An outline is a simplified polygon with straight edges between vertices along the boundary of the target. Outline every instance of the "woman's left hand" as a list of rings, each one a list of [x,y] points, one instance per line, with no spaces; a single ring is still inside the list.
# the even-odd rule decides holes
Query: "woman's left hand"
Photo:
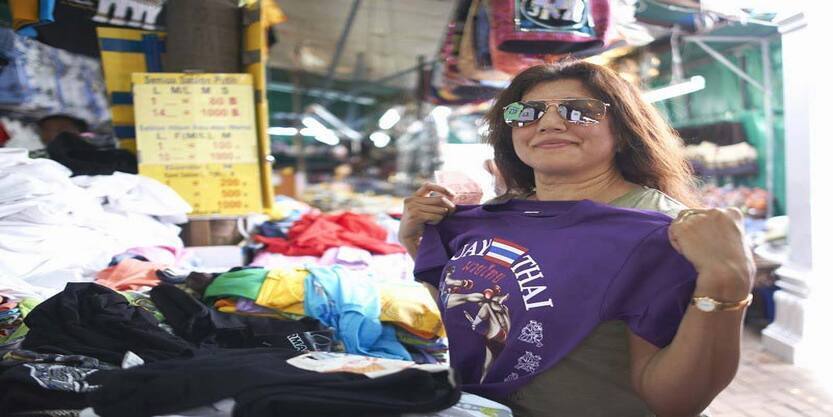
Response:
[[[726,209],[691,209],[683,210],[669,228],[669,237],[672,246],[690,262],[698,272],[698,277],[695,294],[707,296],[726,302],[731,302],[744,299],[752,288],[755,272],[755,267],[752,253],[744,238],[743,223],[743,215],[736,207]]]

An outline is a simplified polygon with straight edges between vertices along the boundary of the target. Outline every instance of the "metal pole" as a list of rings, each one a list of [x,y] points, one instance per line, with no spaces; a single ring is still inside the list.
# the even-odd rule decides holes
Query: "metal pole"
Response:
[[[675,25],[672,29],[670,40],[671,54],[672,58],[671,71],[671,83],[681,82],[683,77],[682,58],[679,49],[679,33],[680,31],[679,26]]]
[[[756,49],[759,48],[759,40],[753,44],[747,43],[739,44],[724,50],[722,55],[736,54],[734,55],[741,54],[747,49],[754,48]],[[699,67],[707,63],[710,63],[714,61],[714,58],[709,55],[693,60],[687,60],[683,66],[685,70]]]
[[[306,175],[306,166],[304,146],[304,139],[300,131],[302,126],[301,119],[304,115],[301,115],[302,107],[302,94],[300,60],[300,46],[296,46],[293,55],[293,67],[291,73],[291,77],[293,85],[292,98],[292,112],[300,116],[294,122],[294,126],[297,130],[293,138],[293,146],[298,152],[296,160],[296,176],[302,178],[305,183]],[[298,193],[300,196],[300,190],[296,190]]]
[[[297,161],[297,173],[305,177],[306,173],[306,166],[304,144],[304,140],[300,131],[302,127],[301,118],[298,118],[295,122],[295,126],[297,131],[293,138],[293,145],[296,149],[298,153],[296,161]],[[295,87],[292,97],[292,103],[293,113],[298,114],[302,111],[302,104],[300,76],[297,69],[293,71],[292,76],[293,83]]]
[[[418,82],[426,82],[422,74],[422,70],[424,66],[425,62],[425,55],[418,55],[417,60],[418,63],[417,66],[419,72],[417,78]],[[418,95],[417,99],[416,120],[422,121],[423,109],[423,101]],[[418,88],[422,90],[423,85],[419,85]]]
[[[695,39],[690,40],[699,46],[706,52],[734,73],[760,90],[765,92],[767,90],[762,85],[740,69],[721,54],[710,47],[700,40]],[[761,42],[760,38],[757,42]]]
[[[689,36],[685,36],[684,39],[686,41],[694,41],[717,42],[725,42],[729,43],[744,42],[758,42],[762,39],[759,37],[737,36],[716,36],[706,35],[704,36],[693,35]]]
[[[326,76],[326,80],[324,85],[324,89],[329,89],[333,81],[336,68],[344,49],[344,46],[348,37],[361,2],[361,0],[354,0],[349,15],[336,46],[335,52]]]
[[[387,82],[406,75],[414,71],[421,71],[425,65],[432,65],[436,62],[433,60],[429,61],[425,61],[421,67],[419,64],[413,67],[408,68],[375,80],[372,80],[348,91],[348,95],[360,94],[376,86],[381,86]]]
[[[315,88],[306,88],[302,91],[305,96],[325,99],[325,100],[349,102],[354,102],[360,105],[367,106],[373,105],[376,103],[376,99],[368,96],[359,96],[330,89],[326,90]],[[292,93],[295,87],[291,83],[271,82],[267,86],[267,90],[288,93]]]
[[[433,60],[429,61],[425,61],[424,56],[422,62],[413,67],[408,68],[372,81],[374,85],[375,84],[383,84],[387,82],[400,77],[408,74],[414,71],[421,71],[425,65],[432,65],[437,61]]]
[[[356,61],[353,76],[353,81],[354,85],[359,83],[365,76],[365,56],[363,52],[359,52],[356,57]],[[354,123],[357,116],[357,103],[351,101],[348,105],[346,113],[345,122],[352,127],[355,127]]]
[[[772,217],[774,208],[774,154],[775,150],[774,141],[774,119],[772,99],[772,80],[770,50],[770,42],[767,40],[760,41],[762,55],[764,94],[763,101],[765,118],[766,138],[766,187],[768,192],[767,207],[767,218]]]

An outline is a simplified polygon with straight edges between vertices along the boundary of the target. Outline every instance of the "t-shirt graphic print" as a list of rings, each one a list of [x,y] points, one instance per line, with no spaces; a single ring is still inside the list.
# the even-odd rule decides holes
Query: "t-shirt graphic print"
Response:
[[[507,341],[512,321],[511,311],[507,302],[510,295],[500,284],[510,273],[516,275],[524,310],[542,307],[553,307],[552,299],[548,297],[535,298],[546,290],[546,285],[535,285],[534,281],[541,279],[543,275],[538,267],[536,262],[523,246],[501,238],[493,238],[488,240],[466,244],[458,255],[451,258],[452,262],[465,258],[465,260],[448,264],[444,270],[440,288],[442,306],[447,316],[462,314],[471,325],[471,330],[484,338],[485,350],[480,382],[484,380],[495,359],[502,351]],[[528,324],[522,340],[534,340],[537,347],[542,348],[542,329],[539,322],[532,320],[532,325]],[[537,369],[541,357],[531,352],[525,352],[524,360],[518,363],[518,368],[533,372]],[[507,378],[513,379],[518,377],[516,373],[511,373]],[[473,279],[465,278],[474,275]],[[463,279],[455,278],[455,271],[458,277]],[[476,290],[474,282],[478,282]]]
[[[494,398],[505,396],[556,363],[573,349],[602,321],[617,319],[625,320],[633,332],[661,348],[672,340],[693,290],[696,275],[691,265],[669,245],[667,234],[670,218],[662,214],[610,207],[586,200],[569,202],[541,202],[511,200],[505,203],[488,206],[459,206],[455,213],[436,226],[427,225],[417,256],[415,274],[418,279],[435,285],[439,291],[438,302],[449,339],[451,365],[460,373],[466,391]]]

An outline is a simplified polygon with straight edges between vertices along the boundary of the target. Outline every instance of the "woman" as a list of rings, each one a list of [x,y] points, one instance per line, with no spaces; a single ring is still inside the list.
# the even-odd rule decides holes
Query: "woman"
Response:
[[[733,378],[739,361],[741,327],[755,269],[744,241],[739,211],[686,209],[697,204],[691,175],[681,154],[679,138],[639,92],[609,69],[580,61],[531,68],[517,75],[508,88],[501,93],[487,116],[495,161],[509,192],[484,206],[453,206],[451,192],[437,184],[426,184],[406,200],[399,237],[416,261],[415,275],[435,291],[448,292],[444,282],[470,281],[469,289],[452,288],[459,295],[483,293],[491,287],[500,286],[507,333],[497,342],[479,343],[491,328],[472,319],[478,304],[450,308],[439,300],[449,338],[451,363],[462,375],[465,389],[508,403],[517,416],[697,416]]]

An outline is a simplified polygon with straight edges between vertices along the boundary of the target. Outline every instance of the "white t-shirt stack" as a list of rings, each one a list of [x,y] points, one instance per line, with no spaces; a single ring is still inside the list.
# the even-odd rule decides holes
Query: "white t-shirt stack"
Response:
[[[0,265],[0,293],[26,294],[43,298],[61,290],[67,281],[92,280],[95,272],[106,267],[113,256],[133,247],[166,246],[180,248],[184,245],[179,237],[180,228],[174,224],[184,222],[191,207],[174,191],[165,185],[149,178],[117,172],[113,175],[70,177],[71,170],[49,159],[30,159],[26,150],[2,148],[0,152]]]

